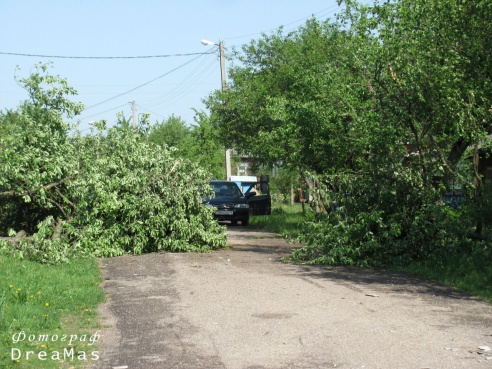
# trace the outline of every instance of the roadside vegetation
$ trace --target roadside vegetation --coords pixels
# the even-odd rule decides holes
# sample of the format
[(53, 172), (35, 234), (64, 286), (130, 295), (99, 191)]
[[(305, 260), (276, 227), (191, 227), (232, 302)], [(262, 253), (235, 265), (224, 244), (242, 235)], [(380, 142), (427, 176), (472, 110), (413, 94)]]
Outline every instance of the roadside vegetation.
[[(248, 156), (259, 174), (270, 174), (272, 191), (278, 203), (287, 200), (295, 189), (309, 205), (303, 214), (300, 207), (278, 206), (269, 217), (254, 217), (250, 225), (276, 231), (303, 244), (291, 257), (298, 263), (398, 268), (444, 282), (491, 301), (492, 270), (488, 262), (492, 257), (492, 88), (492, 7), (489, 0), (397, 0), (365, 5), (345, 0), (346, 11), (333, 20), (310, 19), (301, 27), (286, 34), (281, 29), (230, 51), (231, 65), (227, 90), (213, 92), (205, 101), (211, 115), (197, 111), (194, 126), (174, 116), (152, 125), (145, 115), (135, 128), (121, 115), (110, 128), (105, 120), (93, 123), (93, 131), (84, 135), (65, 121), (83, 112), (83, 105), (71, 100), (77, 93), (66, 80), (49, 72), (50, 65), (39, 65), (18, 83), (26, 89), (27, 99), (14, 111), (0, 111), (0, 314), (0, 364), (47, 368), (53, 360), (35, 362), (9, 360), (13, 333), (58, 334), (93, 330), (93, 308), (102, 300), (94, 258), (162, 251), (211, 251), (226, 245), (225, 228), (213, 220), (213, 210), (201, 205), (210, 179), (224, 177), (223, 150), (228, 147)], [(34, 342), (21, 341), (22, 350), (35, 346)]]
[(301, 234), (306, 221), (314, 219), (314, 213), (310, 210), (309, 205), (305, 205), (306, 212), (305, 210), (304, 212), (301, 204), (290, 205), (274, 203), (272, 206), (272, 211), (271, 215), (265, 216), (254, 216), (250, 218), (250, 226), (253, 228), (263, 229), (272, 232), (277, 233), (291, 240), (296, 238)]
[[(482, 249), (476, 245), (469, 245), (475, 252), (447, 256), (438, 260), (418, 261), (412, 261), (403, 265), (402, 264), (388, 265), (396, 270), (407, 272), (445, 284), (484, 300), (492, 304), (492, 267), (486, 244), (482, 244)], [(250, 223), (251, 227), (277, 233), (291, 241), (302, 240), (302, 235), (305, 229), (307, 221), (312, 221), (315, 217), (314, 213), (307, 205), (304, 212), (301, 204), (288, 205), (277, 202), (273, 207), (271, 216), (256, 216), (251, 218)], [(298, 258), (295, 251), (294, 256), (290, 261), (300, 263), (307, 262)]]
[(311, 19), (298, 29), (285, 34), (282, 29), (252, 41), (233, 53), (232, 59), (239, 62), (229, 69), (230, 82), (226, 91), (218, 91), (207, 100), (212, 122), (227, 146), (247, 153), (260, 168), (268, 168), (274, 174), (280, 169), (297, 174), (291, 185), (306, 187), (315, 217), (304, 222), (299, 240), (305, 245), (293, 255), (298, 262), (368, 267), (403, 266), (412, 264), (433, 265), (449, 258), (456, 260), (490, 260), (492, 256), (492, 192), (489, 184), (491, 177), (492, 89), (492, 8), (489, 0), (466, 2), (459, 0), (397, 0), (366, 5), (344, 0), (346, 11), (333, 20)]
[(453, 287), (459, 290), (464, 291), (476, 297), (492, 303), (492, 267), (490, 263), (490, 258), (487, 252), (477, 252), (474, 254), (467, 254), (447, 256), (438, 261), (434, 262), (427, 261), (427, 262), (418, 261), (412, 262), (407, 265), (399, 267), (398, 269), (418, 275)]
[(0, 115), (0, 253), (45, 263), (65, 262), (74, 257), (97, 256), (115, 256), (128, 253), (138, 254), (162, 250), (179, 251), (206, 251), (225, 246), (225, 230), (213, 220), (212, 211), (202, 205), (202, 196), (211, 177), (210, 172), (191, 160), (175, 155), (176, 149), (164, 145), (156, 145), (148, 139), (149, 124), (143, 120), (135, 130), (120, 120), (115, 126), (108, 128), (105, 121), (95, 122), (92, 134), (83, 136), (72, 126), (64, 122), (64, 118), (76, 116), (84, 107), (67, 98), (76, 93), (64, 79), (48, 74), (49, 66), (40, 65), (29, 77), (19, 80), (29, 94), (29, 99), (22, 103), (16, 111), (8, 111)]
[(97, 332), (101, 327), (96, 312), (97, 307), (105, 298), (100, 282), (101, 278), (95, 259), (74, 259), (67, 263), (56, 265), (49, 265), (27, 260), (21, 260), (8, 256), (0, 256), (0, 268), (2, 275), (0, 286), (0, 368), (44, 369), (72, 367), (76, 364), (92, 362), (99, 349)]

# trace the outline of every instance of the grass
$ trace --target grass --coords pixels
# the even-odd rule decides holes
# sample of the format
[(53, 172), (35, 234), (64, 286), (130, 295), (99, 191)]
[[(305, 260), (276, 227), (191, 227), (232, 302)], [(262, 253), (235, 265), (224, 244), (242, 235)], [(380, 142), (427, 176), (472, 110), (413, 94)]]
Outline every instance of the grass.
[[(448, 285), (491, 303), (492, 303), (492, 264), (490, 264), (490, 251), (474, 254), (473, 256), (468, 254), (450, 257), (442, 260), (438, 263), (413, 262), (408, 265), (399, 267), (398, 270), (407, 272)], [(293, 206), (283, 205), (274, 207), (270, 216), (251, 217), (250, 224), (254, 227), (281, 234), (286, 237), (294, 237), (302, 230), (304, 221), (312, 218), (312, 214), (306, 205), (306, 213), (302, 213), (302, 208), (299, 203)]]
[(96, 308), (104, 299), (104, 293), (100, 283), (101, 279), (96, 259), (74, 259), (69, 264), (53, 265), (46, 265), (24, 260), (19, 260), (9, 256), (0, 256), (0, 368), (33, 368), (40, 369), (72, 367), (93, 361), (93, 352), (98, 351), (95, 333), (98, 329)]
[(467, 255), (449, 257), (443, 260), (439, 263), (433, 263), (415, 262), (401, 268), (401, 270), (443, 283), (470, 294), (492, 304), (492, 266), (488, 258), (478, 256), (472, 257)]
[(305, 212), (303, 212), (301, 204), (297, 204), (293, 205), (277, 205), (272, 208), (272, 214), (268, 216), (254, 216), (250, 218), (250, 225), (255, 228), (263, 229), (289, 237), (294, 238), (302, 229), (304, 221), (311, 219), (313, 215), (310, 210), (309, 205), (305, 204)]

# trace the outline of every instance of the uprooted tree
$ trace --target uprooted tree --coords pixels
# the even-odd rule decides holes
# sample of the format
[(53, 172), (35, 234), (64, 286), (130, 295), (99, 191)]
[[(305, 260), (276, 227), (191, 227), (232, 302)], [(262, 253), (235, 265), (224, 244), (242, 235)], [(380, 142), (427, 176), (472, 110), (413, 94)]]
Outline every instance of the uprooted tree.
[(201, 197), (207, 186), (209, 174), (190, 161), (172, 157), (172, 148), (160, 147), (149, 142), (141, 132), (122, 125), (107, 129), (104, 122), (97, 122), (95, 134), (83, 136), (63, 120), (81, 113), (83, 106), (66, 98), (77, 93), (63, 79), (49, 74), (44, 64), (27, 78), (20, 80), (31, 97), (15, 111), (8, 111), (0, 116), (0, 250), (45, 262), (58, 262), (76, 255), (115, 256), (128, 252), (137, 254), (162, 250), (184, 251), (213, 249), (225, 245), (225, 230), (215, 222), (210, 210), (202, 206)]

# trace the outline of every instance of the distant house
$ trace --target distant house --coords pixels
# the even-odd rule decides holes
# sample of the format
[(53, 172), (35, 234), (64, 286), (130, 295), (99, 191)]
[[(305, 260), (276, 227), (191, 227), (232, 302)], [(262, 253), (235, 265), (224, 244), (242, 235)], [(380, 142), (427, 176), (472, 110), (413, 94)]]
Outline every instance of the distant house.
[[(230, 165), (229, 172), (231, 176), (249, 176), (256, 175), (252, 171), (252, 162), (250, 156), (243, 154), (238, 153), (236, 150), (232, 149), (231, 152), (231, 156), (235, 159), (230, 161)], [(231, 178), (227, 178), (228, 180)]]

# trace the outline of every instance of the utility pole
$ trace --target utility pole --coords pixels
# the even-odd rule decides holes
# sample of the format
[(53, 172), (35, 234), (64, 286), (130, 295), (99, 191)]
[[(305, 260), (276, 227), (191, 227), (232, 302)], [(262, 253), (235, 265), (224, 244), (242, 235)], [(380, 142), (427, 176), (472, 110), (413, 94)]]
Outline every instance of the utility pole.
[[(202, 45), (214, 45), (219, 47), (219, 55), (221, 74), (221, 82), (222, 92), (226, 91), (226, 72), (225, 68), (224, 45), (224, 41), (220, 40), (219, 44), (211, 41), (205, 40), (201, 40)], [(230, 160), (231, 153), (231, 149), (226, 149), (225, 154), (226, 176), (226, 180), (229, 180), (231, 176), (231, 158)]]
[(132, 105), (133, 121), (133, 129), (136, 129), (137, 123), (136, 106), (136, 102), (137, 101), (133, 100)]
[[(224, 45), (224, 41), (220, 39), (219, 46), (219, 54), (221, 73), (221, 80), (222, 92), (225, 92), (226, 88), (226, 72), (225, 68)], [(231, 169), (231, 149), (226, 149), (225, 155), (226, 175), (226, 180), (230, 180), (231, 174), (232, 176)]]
[(226, 75), (225, 66), (224, 47), (224, 41), (220, 39), (219, 46), (219, 54), (221, 73), (221, 77), (222, 91), (223, 93), (226, 89)]

